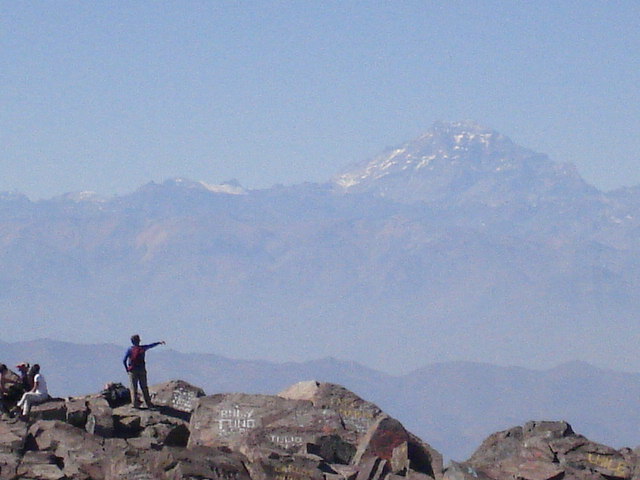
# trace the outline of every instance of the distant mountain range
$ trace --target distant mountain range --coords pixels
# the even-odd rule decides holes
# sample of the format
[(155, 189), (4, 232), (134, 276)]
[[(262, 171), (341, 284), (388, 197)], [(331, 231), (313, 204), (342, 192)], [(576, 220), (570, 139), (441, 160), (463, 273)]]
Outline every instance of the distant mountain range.
[(573, 168), (519, 146), (498, 133), (470, 122), (438, 123), (422, 137), (346, 170), (330, 182), (247, 191), (235, 181), (216, 186), (183, 179), (148, 184), (128, 195), (104, 199), (86, 191), (35, 202), (20, 194), (0, 195), (0, 322), (6, 339), (22, 340), (45, 337), (82, 343), (123, 342), (134, 332), (168, 340), (182, 351), (214, 352), (231, 357), (297, 361), (334, 356), (392, 372), (405, 372), (428, 363), (461, 359), (541, 367), (578, 359), (622, 370), (639, 370), (637, 304), (640, 293), (640, 187), (604, 193), (585, 183)]
[[(325, 359), (301, 363), (277, 363), (262, 361), (235, 360), (211, 354), (185, 354), (163, 347), (149, 351), (147, 358), (150, 380), (153, 384), (180, 378), (203, 387), (207, 394), (236, 392), (274, 394), (299, 381), (312, 379), (340, 384), (375, 403), (450, 459), (465, 460), (487, 435), (533, 419), (566, 420), (590, 439), (619, 448), (639, 445), (640, 417), (640, 375), (599, 369), (582, 362), (567, 363), (545, 371), (465, 362), (451, 362), (435, 364), (396, 377), (367, 368), (354, 362)], [(98, 392), (106, 382), (128, 382), (121, 361), (126, 347), (108, 344), (83, 345), (41, 340), (29, 342), (1, 343), (2, 361), (12, 366), (21, 361), (39, 362), (53, 395), (63, 396)]]

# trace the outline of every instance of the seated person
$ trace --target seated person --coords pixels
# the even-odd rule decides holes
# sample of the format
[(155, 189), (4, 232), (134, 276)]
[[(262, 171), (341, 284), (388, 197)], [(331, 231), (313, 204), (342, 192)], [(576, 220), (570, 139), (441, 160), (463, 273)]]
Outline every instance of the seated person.
[(32, 406), (46, 401), (49, 397), (46, 381), (44, 377), (40, 372), (40, 367), (38, 364), (34, 364), (30, 372), (33, 377), (33, 388), (29, 391), (25, 393), (17, 404), (18, 407), (22, 408), (22, 413), (23, 417), (28, 417)]

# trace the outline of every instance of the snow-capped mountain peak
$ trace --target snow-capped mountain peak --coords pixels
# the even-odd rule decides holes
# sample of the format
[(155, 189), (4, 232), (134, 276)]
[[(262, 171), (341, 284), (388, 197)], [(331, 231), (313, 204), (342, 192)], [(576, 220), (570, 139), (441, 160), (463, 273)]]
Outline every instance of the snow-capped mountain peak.
[(370, 192), (402, 201), (434, 201), (453, 194), (457, 200), (464, 196), (492, 204), (499, 204), (520, 193), (531, 198), (542, 195), (545, 188), (560, 183), (582, 188), (586, 186), (573, 167), (553, 162), (545, 156), (515, 144), (508, 138), (493, 130), (470, 121), (458, 122), (437, 122), (424, 134), (412, 141), (381, 154), (366, 162), (353, 166), (334, 179), (334, 183), (345, 192)]

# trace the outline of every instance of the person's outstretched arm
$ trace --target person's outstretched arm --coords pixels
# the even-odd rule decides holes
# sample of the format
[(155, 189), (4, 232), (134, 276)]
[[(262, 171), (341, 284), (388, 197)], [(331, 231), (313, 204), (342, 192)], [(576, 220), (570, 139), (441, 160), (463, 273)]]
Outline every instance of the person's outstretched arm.
[(153, 343), (146, 345), (143, 346), (146, 352), (146, 350), (153, 348), (159, 345), (164, 345), (167, 343), (164, 341), (160, 341), (158, 342)]

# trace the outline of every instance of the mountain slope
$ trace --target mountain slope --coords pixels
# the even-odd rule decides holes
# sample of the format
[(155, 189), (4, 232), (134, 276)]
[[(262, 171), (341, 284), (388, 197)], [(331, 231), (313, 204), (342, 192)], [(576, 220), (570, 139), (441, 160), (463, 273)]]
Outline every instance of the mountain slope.
[(640, 222), (638, 188), (604, 194), (585, 184), (572, 168), (552, 162), (483, 127), (461, 123), (439, 125), (391, 159), (388, 154), (372, 164), (371, 175), (350, 186), (306, 184), (247, 192), (234, 182), (218, 187), (180, 179), (144, 186), (129, 195), (104, 200), (90, 195), (69, 195), (35, 203), (17, 194), (0, 197), (0, 323), (8, 339), (48, 337), (83, 343), (121, 342), (137, 330), (145, 337), (161, 338), (174, 331), (173, 345), (184, 351), (216, 352), (231, 357), (297, 361), (326, 357), (348, 358), (385, 371), (404, 372), (429, 363), (459, 359), (543, 367), (577, 359), (626, 370), (640, 368), (640, 360), (633, 355), (638, 333), (636, 300), (640, 295)]

